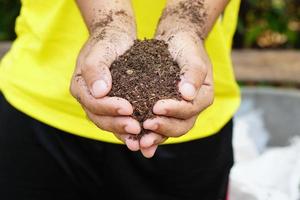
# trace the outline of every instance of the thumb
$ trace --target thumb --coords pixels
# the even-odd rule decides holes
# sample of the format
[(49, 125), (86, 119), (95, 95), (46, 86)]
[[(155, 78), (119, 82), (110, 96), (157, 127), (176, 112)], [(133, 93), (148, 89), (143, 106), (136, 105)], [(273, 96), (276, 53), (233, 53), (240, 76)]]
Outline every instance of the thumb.
[(196, 44), (193, 44), (186, 46), (187, 48), (182, 49), (181, 53), (178, 55), (176, 59), (181, 69), (181, 80), (179, 83), (179, 91), (184, 99), (189, 101), (193, 100), (196, 96), (207, 75), (209, 66), (208, 58), (206, 54), (204, 49), (200, 49), (204, 47), (200, 47), (195, 45)]
[(89, 89), (91, 94), (96, 98), (100, 98), (106, 96), (109, 92), (111, 90), (112, 84), (112, 79), (109, 67), (114, 60), (115, 60), (116, 56), (115, 54), (108, 51), (108, 48), (98, 48), (94, 47), (90, 52), (83, 63), (82, 70), (82, 76), (84, 79)]

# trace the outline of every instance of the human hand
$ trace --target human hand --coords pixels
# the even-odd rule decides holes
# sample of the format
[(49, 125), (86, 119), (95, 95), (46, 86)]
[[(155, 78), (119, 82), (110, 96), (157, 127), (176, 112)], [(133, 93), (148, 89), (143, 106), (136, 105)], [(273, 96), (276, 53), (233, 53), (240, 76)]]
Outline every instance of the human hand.
[(211, 64), (203, 44), (204, 43), (200, 36), (188, 26), (184, 25), (175, 25), (169, 22), (168, 25), (162, 26), (158, 30), (156, 38), (166, 41), (169, 46), (169, 50), (173, 58), (179, 65), (181, 69), (181, 80), (178, 85), (179, 90), (184, 100), (180, 101), (171, 99), (158, 101), (154, 106), (153, 109), (154, 114), (159, 115), (155, 118), (146, 120), (143, 124), (143, 128), (149, 130), (154, 134), (149, 134), (141, 138), (140, 144), (141, 148), (152, 146), (153, 148), (165, 141), (167, 137), (178, 137), (184, 135), (193, 127), (198, 115), (205, 109), (213, 103), (214, 96), (213, 77), (212, 65)]
[(123, 15), (118, 15), (117, 12), (108, 12), (99, 17), (98, 21), (93, 23), (93, 27), (90, 28), (90, 36), (88, 40), (81, 50), (78, 57), (75, 71), (72, 78), (70, 89), (71, 93), (78, 101), (82, 106), (88, 117), (91, 121), (101, 129), (111, 132), (120, 140), (127, 145), (130, 150), (135, 151), (139, 150), (139, 145), (138, 141), (134, 140), (129, 137), (140, 133), (141, 128), (138, 122), (130, 116), (133, 112), (132, 106), (127, 100), (116, 97), (110, 97), (106, 96), (111, 89), (112, 85), (112, 80), (109, 68), (112, 62), (120, 55), (130, 48), (136, 38), (135, 22), (133, 18), (125, 13), (120, 13)]

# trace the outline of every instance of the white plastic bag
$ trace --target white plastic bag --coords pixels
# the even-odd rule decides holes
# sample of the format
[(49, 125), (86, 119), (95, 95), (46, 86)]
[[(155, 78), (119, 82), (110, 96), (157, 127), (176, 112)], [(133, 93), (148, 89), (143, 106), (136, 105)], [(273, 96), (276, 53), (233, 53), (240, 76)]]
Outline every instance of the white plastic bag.
[(291, 143), (291, 145), (286, 147), (266, 148), (267, 141), (270, 135), (263, 126), (263, 113), (258, 110), (251, 109), (251, 104), (248, 104), (248, 112), (240, 112), (235, 119), (234, 134), (233, 141), (235, 156), (235, 164), (231, 172), (230, 179), (230, 200), (300, 200), (300, 139), (295, 138)]
[(230, 191), (231, 200), (299, 200), (300, 198), (299, 194), (300, 188), (300, 140), (298, 140), (293, 142), (292, 146), (284, 147), (272, 148), (263, 153), (262, 155), (250, 161), (238, 162), (233, 168), (231, 172)]

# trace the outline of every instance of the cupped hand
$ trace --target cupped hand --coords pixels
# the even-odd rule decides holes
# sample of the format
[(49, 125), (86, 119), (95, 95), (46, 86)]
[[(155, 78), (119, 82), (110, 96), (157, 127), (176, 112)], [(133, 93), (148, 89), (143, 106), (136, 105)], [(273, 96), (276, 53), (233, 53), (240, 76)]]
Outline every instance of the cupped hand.
[[(78, 57), (75, 71), (72, 78), (70, 89), (71, 93), (78, 101), (86, 113), (88, 118), (97, 126), (101, 129), (111, 132), (131, 150), (137, 152), (140, 148), (139, 140), (136, 140), (136, 135), (140, 133), (141, 129), (139, 122), (131, 117), (133, 111), (133, 107), (127, 100), (117, 97), (111, 97), (107, 96), (112, 86), (112, 81), (111, 74), (109, 69), (112, 63), (117, 57), (121, 55), (132, 46), (136, 37), (136, 33), (134, 23), (130, 23), (131, 18), (129, 16), (128, 19), (122, 19), (114, 22), (116, 24), (110, 24), (106, 27), (93, 28), (90, 38), (88, 40), (81, 50)], [(143, 147), (143, 152), (144, 156), (149, 158), (153, 156), (152, 151), (153, 147)]]
[(213, 103), (214, 96), (213, 75), (212, 66), (205, 50), (203, 42), (197, 35), (187, 31), (178, 31), (168, 36), (158, 34), (157, 39), (165, 40), (169, 46), (169, 50), (173, 58), (179, 65), (181, 69), (181, 80), (178, 85), (178, 88), (182, 96), (183, 100), (179, 101), (171, 99), (161, 100), (156, 103), (153, 108), (153, 112), (158, 116), (155, 118), (146, 120), (143, 124), (143, 128), (150, 130), (153, 134), (140, 140), (141, 148), (146, 147), (150, 147), (154, 148), (163, 142), (169, 137), (179, 137), (187, 133), (193, 127), (198, 115)]
[(127, 100), (120, 98), (107, 96), (112, 86), (112, 80), (109, 68), (113, 61), (131, 47), (135, 39), (135, 28), (132, 28), (112, 25), (107, 27), (100, 27), (99, 30), (95, 29), (86, 43), (81, 50), (78, 57), (75, 71), (72, 78), (70, 89), (71, 93), (78, 101), (82, 106), (88, 117), (91, 121), (101, 129), (111, 132), (120, 140), (127, 145), (130, 150), (135, 151), (139, 150), (139, 142), (130, 138), (134, 135), (140, 134), (141, 128), (138, 122), (130, 116), (133, 112), (132, 105)]

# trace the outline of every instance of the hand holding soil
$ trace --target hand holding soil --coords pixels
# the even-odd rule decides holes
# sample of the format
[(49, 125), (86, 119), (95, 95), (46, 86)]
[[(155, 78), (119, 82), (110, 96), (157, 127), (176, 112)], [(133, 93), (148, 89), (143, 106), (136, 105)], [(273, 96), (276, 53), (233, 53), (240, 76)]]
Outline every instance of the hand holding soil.
[(128, 100), (133, 106), (134, 110), (132, 116), (144, 125), (142, 131), (136, 138), (139, 142), (142, 153), (148, 157), (152, 157), (158, 144), (162, 143), (169, 137), (178, 137), (184, 135), (192, 128), (199, 113), (211, 104), (213, 99), (213, 89), (212, 68), (203, 46), (202, 40), (195, 40), (191, 33), (179, 32), (176, 34), (172, 35), (171, 39), (136, 41), (133, 46), (115, 61), (112, 64), (110, 69), (112, 74), (113, 84), (109, 96), (114, 96), (121, 97)]
[(70, 89), (72, 95), (76, 98), (83, 108), (90, 120), (101, 129), (111, 132), (120, 140), (128, 145), (131, 150), (139, 150), (139, 145), (138, 141), (130, 140), (126, 140), (131, 136), (140, 133), (141, 129), (140, 125), (137, 120), (130, 117), (133, 111), (131, 104), (125, 99), (114, 97), (108, 97), (107, 94), (111, 89), (112, 82), (109, 67), (114, 60), (132, 46), (136, 37), (135, 21), (130, 11), (116, 9), (107, 11), (99, 10), (94, 10), (97, 17), (93, 17), (90, 27), (90, 37), (80, 52), (78, 57), (75, 71), (72, 80)]
[[(205, 26), (206, 14), (202, 0), (193, 1), (189, 0), (167, 5), (157, 28), (156, 40), (134, 42), (136, 38), (136, 29), (133, 14), (129, 4), (125, 6), (127, 10), (122, 10), (124, 2), (118, 1), (114, 2), (115, 9), (109, 10), (93, 10), (94, 14), (86, 13), (89, 17), (85, 19), (89, 25), (90, 37), (79, 54), (70, 89), (72, 94), (80, 103), (91, 121), (101, 129), (111, 132), (119, 139), (127, 145), (129, 149), (136, 151), (140, 149), (145, 157), (152, 157), (156, 150), (157, 146), (170, 137), (178, 137), (184, 135), (192, 128), (199, 113), (209, 106), (213, 100), (213, 87), (212, 68), (203, 44), (203, 39), (207, 33)], [(149, 134), (144, 134), (146, 129)], [(111, 73), (113, 77), (113, 88)], [(132, 49), (128, 49), (133, 45)]]
[[(134, 110), (132, 116), (139, 121), (142, 125), (145, 120), (154, 118), (153, 107), (158, 100), (167, 99), (182, 100), (181, 96), (178, 90), (178, 84), (180, 80), (180, 69), (177, 63), (173, 59), (168, 50), (168, 46), (163, 40), (152, 40), (136, 41), (132, 47), (116, 60), (112, 64), (110, 68), (113, 82), (112, 89), (108, 95), (111, 96), (121, 97), (129, 101), (133, 106)], [(145, 157), (152, 157), (156, 151), (157, 145), (167, 139), (165, 136), (152, 132), (143, 128), (140, 134), (132, 138), (133, 139), (139, 141), (141, 151)], [(153, 142), (155, 141), (159, 142), (156, 144)]]
[[(156, 35), (156, 39), (165, 41), (168, 45), (169, 51), (174, 61), (177, 62), (180, 69), (180, 80), (178, 84), (178, 89), (181, 95), (184, 100), (179, 101), (174, 99), (167, 99), (156, 102), (153, 108), (153, 113), (158, 116), (152, 119), (147, 119), (143, 124), (143, 128), (151, 132), (143, 136), (140, 140), (141, 151), (145, 154), (150, 154), (155, 152), (156, 147), (169, 137), (178, 137), (187, 133), (193, 126), (199, 114), (213, 103), (214, 96), (213, 75), (212, 67), (204, 46), (204, 39), (213, 24), (211, 19), (207, 20), (207, 10), (204, 6), (204, 0), (187, 0), (185, 1), (170, 1), (167, 5), (157, 27)], [(152, 147), (152, 152), (142, 149), (145, 147)]]
[[(133, 117), (142, 124), (146, 119), (150, 119), (155, 117), (152, 110), (154, 105), (158, 100), (167, 99), (181, 100), (181, 96), (177, 86), (180, 80), (180, 69), (178, 65), (171, 56), (168, 50), (168, 46), (163, 40), (154, 40), (135, 41), (134, 45), (114, 62), (112, 64), (110, 68), (113, 82), (111, 91), (108, 95), (113, 97), (114, 96), (123, 98), (129, 101), (133, 106)], [(146, 132), (144, 128), (137, 139), (142, 137)]]

